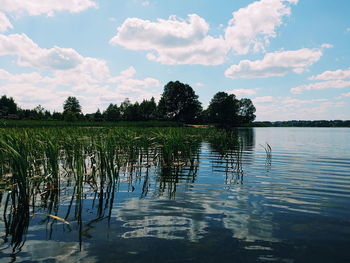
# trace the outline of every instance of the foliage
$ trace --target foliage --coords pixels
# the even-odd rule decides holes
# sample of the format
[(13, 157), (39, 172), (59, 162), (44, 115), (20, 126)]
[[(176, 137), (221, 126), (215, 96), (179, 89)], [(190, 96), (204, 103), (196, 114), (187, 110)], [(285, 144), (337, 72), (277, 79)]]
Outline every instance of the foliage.
[(103, 121), (103, 117), (99, 109), (98, 109), (94, 115), (94, 121), (99, 122)]
[(240, 122), (240, 124), (244, 124), (253, 122), (255, 119), (256, 115), (254, 114), (256, 111), (256, 109), (251, 100), (247, 98), (242, 98), (239, 102), (239, 107), (238, 114)]
[[(212, 99), (208, 109), (203, 110), (197, 96), (192, 88), (187, 84), (176, 81), (170, 82), (164, 86), (164, 90), (158, 105), (153, 97), (149, 100), (143, 100), (141, 103), (137, 102), (132, 103), (127, 97), (120, 105), (111, 103), (103, 112), (98, 109), (95, 113), (83, 114), (81, 105), (76, 97), (71, 96), (66, 99), (63, 105), (63, 113), (55, 112), (51, 113), (40, 105), (32, 109), (20, 109), (12, 98), (7, 98), (5, 95), (0, 98), (0, 118), (8, 120), (38, 120), (53, 121), (82, 122), (76, 126), (94, 126), (93, 124), (87, 124), (83, 122), (99, 122), (95, 126), (106, 126), (101, 123), (110, 122), (159, 121), (168, 121), (191, 124), (204, 124), (213, 123), (222, 126), (227, 126), (231, 127), (240, 125), (245, 126), (250, 124), (255, 118), (255, 107), (250, 99), (245, 99), (237, 100), (234, 94), (229, 95), (224, 92), (218, 92)], [(49, 126), (55, 123), (51, 122)], [(105, 124), (108, 126), (114, 124)], [(48, 122), (43, 125), (47, 126)]]
[(111, 103), (104, 112), (103, 114), (106, 121), (119, 121), (120, 119), (121, 114), (120, 113), (120, 109), (119, 109), (117, 104), (113, 104)]
[(79, 102), (77, 98), (75, 97), (69, 96), (65, 101), (63, 105), (63, 115), (65, 116), (65, 120), (70, 121), (74, 121), (78, 119), (79, 119), (79, 115), (81, 114), (81, 107)]
[(152, 97), (151, 100), (143, 100), (141, 104), (140, 103), (139, 111), (141, 120), (152, 120), (156, 119), (157, 113), (157, 105), (155, 101), (154, 97)]
[(6, 116), (10, 114), (16, 114), (18, 109), (17, 106), (17, 105), (12, 97), (9, 98), (5, 95), (3, 95), (0, 99), (0, 116)]
[(230, 95), (224, 92), (217, 92), (214, 96), (209, 105), (208, 109), (208, 113), (210, 122), (218, 124), (222, 126), (238, 126), (239, 120), (237, 113), (239, 108), (239, 103), (234, 94), (230, 94)]
[(174, 121), (178, 121), (188, 123), (196, 122), (199, 118), (202, 108), (197, 96), (192, 88), (188, 84), (184, 84), (178, 81), (172, 82), (172, 81), (165, 85), (163, 93), (159, 103), (159, 112), (161, 117), (167, 119)]
[(207, 115), (210, 122), (218, 124), (220, 126), (230, 127), (234, 127), (250, 123), (255, 120), (255, 114), (254, 114), (256, 110), (251, 100), (246, 98), (240, 99), (242, 100), (237, 100), (234, 94), (228, 94), (225, 92), (217, 92), (214, 96), (209, 105)]

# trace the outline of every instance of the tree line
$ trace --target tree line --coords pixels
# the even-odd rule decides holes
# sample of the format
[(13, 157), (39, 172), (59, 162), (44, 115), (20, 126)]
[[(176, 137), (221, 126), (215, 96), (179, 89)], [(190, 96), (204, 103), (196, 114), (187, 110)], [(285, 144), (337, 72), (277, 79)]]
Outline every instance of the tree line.
[(158, 103), (158, 105), (153, 97), (149, 100), (143, 100), (140, 104), (139, 102), (131, 103), (129, 99), (125, 99), (120, 105), (111, 103), (103, 112), (99, 108), (94, 114), (83, 114), (81, 106), (77, 98), (71, 96), (66, 99), (64, 103), (62, 112), (50, 112), (39, 105), (33, 109), (23, 109), (19, 108), (13, 98), (9, 98), (4, 94), (0, 99), (0, 118), (7, 119), (40, 120), (90, 121), (100, 122), (105, 121), (111, 122), (122, 121), (170, 121), (195, 124), (212, 123), (221, 126), (238, 126), (252, 123), (255, 118), (255, 108), (251, 100), (246, 98), (238, 100), (234, 94), (228, 94), (225, 92), (219, 92), (214, 95), (207, 109), (203, 110), (202, 103), (198, 100), (198, 96), (190, 85), (182, 83), (178, 81), (171, 81), (164, 86), (164, 90)]

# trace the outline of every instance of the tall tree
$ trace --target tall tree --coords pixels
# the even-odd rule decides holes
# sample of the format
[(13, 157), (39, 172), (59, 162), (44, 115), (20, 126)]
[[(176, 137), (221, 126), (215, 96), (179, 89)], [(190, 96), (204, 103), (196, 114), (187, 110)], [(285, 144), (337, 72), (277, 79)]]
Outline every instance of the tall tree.
[(17, 105), (12, 97), (9, 97), (9, 98), (5, 95), (3, 95), (0, 99), (0, 115), (6, 116), (10, 114), (16, 114), (18, 110), (18, 109)]
[(73, 121), (79, 118), (79, 116), (81, 113), (81, 107), (79, 102), (77, 98), (72, 96), (71, 96), (67, 98), (64, 103), (63, 108), (64, 109), (63, 114), (65, 116), (65, 120), (72, 121)]
[(94, 121), (100, 122), (103, 121), (103, 116), (100, 111), (100, 109), (98, 109), (94, 115)]
[(195, 122), (199, 118), (202, 108), (197, 96), (191, 86), (182, 83), (178, 81), (172, 82), (172, 81), (165, 85), (163, 93), (158, 105), (160, 116), (165, 119), (174, 120), (172, 121), (188, 122), (186, 123)]
[(141, 120), (153, 120), (156, 118), (157, 108), (154, 97), (152, 97), (151, 100), (143, 100), (139, 107), (139, 112)]
[(121, 104), (120, 107), (120, 111), (122, 120), (127, 120), (128, 118), (129, 113), (128, 115), (129, 108), (132, 106), (130, 105), (132, 105), (129, 99), (130, 98), (126, 98)]
[(63, 107), (64, 111), (63, 113), (69, 112), (77, 114), (80, 114), (81, 112), (81, 107), (79, 102), (77, 98), (72, 96), (69, 96), (65, 101)]
[(256, 109), (251, 100), (247, 98), (242, 98), (239, 102), (239, 110), (238, 114), (240, 119), (240, 123), (243, 124), (250, 123), (254, 121), (256, 116), (254, 113), (256, 112)]
[(118, 105), (114, 104), (111, 103), (107, 108), (104, 113), (105, 119), (108, 121), (116, 121), (120, 120), (120, 108), (119, 110)]
[(134, 102), (136, 103), (130, 105), (127, 109), (126, 114), (126, 120), (131, 121), (137, 121), (141, 120), (140, 115), (140, 110), (139, 112), (140, 106), (138, 102)]
[(239, 111), (239, 102), (236, 98), (234, 94), (230, 94), (230, 95), (225, 92), (217, 92), (214, 96), (209, 105), (208, 109), (208, 113), (210, 122), (218, 124), (220, 126), (238, 126), (239, 124), (238, 109)]

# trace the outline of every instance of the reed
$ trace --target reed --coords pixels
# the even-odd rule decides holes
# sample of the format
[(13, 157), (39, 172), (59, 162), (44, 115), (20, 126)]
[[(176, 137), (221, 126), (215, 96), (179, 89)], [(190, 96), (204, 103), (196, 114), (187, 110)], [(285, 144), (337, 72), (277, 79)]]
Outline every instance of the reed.
[[(69, 222), (76, 222), (81, 230), (83, 224), (82, 211), (83, 202), (87, 187), (94, 193), (98, 209), (95, 221), (110, 217), (115, 190), (119, 182), (126, 179), (129, 183), (130, 192), (134, 190), (133, 182), (143, 177), (144, 181), (141, 197), (146, 197), (149, 190), (149, 170), (154, 169), (158, 170), (156, 181), (159, 195), (167, 194), (169, 198), (174, 198), (178, 182), (184, 178), (189, 182), (194, 182), (196, 176), (201, 142), (208, 141), (226, 162), (227, 172), (231, 171), (241, 174), (243, 179), (242, 158), (242, 143), (236, 133), (222, 130), (186, 127), (176, 128), (166, 128), (154, 127), (150, 128), (128, 127), (79, 127), (43, 127), (39, 128), (0, 128), (0, 188), (1, 200), (6, 200), (3, 209), (3, 214), (7, 225), (6, 230), (6, 236), (12, 236), (11, 245), (16, 253), (24, 242), (22, 238), (26, 233), (29, 222), (30, 214), (43, 213), (35, 209), (39, 206), (44, 209), (47, 222), (57, 222), (62, 223), (69, 228)], [(59, 214), (60, 197), (65, 188), (74, 189), (71, 193), (71, 199), (64, 215)]]

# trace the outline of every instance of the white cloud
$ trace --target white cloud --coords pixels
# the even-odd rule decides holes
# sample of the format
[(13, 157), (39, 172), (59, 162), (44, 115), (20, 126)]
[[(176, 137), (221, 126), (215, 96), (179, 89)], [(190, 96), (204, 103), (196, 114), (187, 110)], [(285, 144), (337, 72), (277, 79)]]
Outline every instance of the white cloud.
[(350, 92), (346, 92), (348, 93), (342, 93), (341, 95), (344, 97), (350, 97)]
[(275, 101), (275, 98), (271, 96), (264, 96), (260, 97), (257, 97), (253, 99), (253, 103), (255, 104), (255, 103), (259, 104), (260, 103), (269, 103)]
[(325, 49), (333, 48), (333, 45), (328, 43), (325, 43), (320, 46)]
[(140, 4), (143, 6), (149, 6), (150, 4), (150, 2), (148, 1), (144, 1)]
[(18, 57), (17, 63), (22, 66), (29, 66), (38, 68), (43, 69), (67, 69), (75, 67), (82, 62), (82, 57), (75, 51), (73, 49), (69, 49), (56, 47), (49, 49), (42, 49), (28, 37), (24, 34), (14, 34), (10, 35), (0, 35), (0, 55), (14, 55)]
[(171, 16), (168, 20), (160, 19), (154, 22), (137, 18), (127, 18), (124, 22), (118, 29), (117, 34), (110, 40), (110, 44), (115, 45), (120, 45), (128, 49), (135, 50), (145, 50), (150, 51), (147, 55), (147, 59), (159, 62), (163, 64), (191, 64), (214, 65), (222, 64), (225, 60), (227, 50), (225, 42), (223, 38), (214, 38), (208, 35), (209, 26), (204, 19), (195, 14), (189, 14), (187, 20), (180, 19), (175, 16)]
[(197, 87), (202, 87), (206, 85), (202, 84), (204, 83), (198, 82), (193, 85)]
[(299, 74), (304, 72), (314, 63), (318, 61), (323, 54), (320, 49), (309, 49), (305, 48), (301, 49), (292, 51), (283, 51), (265, 54), (264, 58), (261, 60), (252, 61), (248, 60), (244, 60), (240, 61), (238, 65), (233, 65), (225, 71), (225, 76), (229, 78), (264, 78), (274, 76), (283, 76), (288, 73), (293, 72)]
[(200, 43), (185, 47), (166, 49), (161, 49), (157, 50), (158, 54), (148, 53), (147, 56), (148, 59), (154, 61), (164, 64), (173, 65), (184, 64), (188, 64), (213, 65), (219, 65), (225, 62), (227, 50), (224, 40), (220, 38), (215, 38), (208, 36)]
[(161, 92), (159, 80), (150, 77), (142, 79), (135, 78), (136, 72), (135, 67), (130, 67), (124, 70), (117, 76), (111, 76), (107, 62), (100, 59), (82, 56), (73, 49), (55, 47), (47, 49), (39, 47), (37, 44), (24, 34), (0, 35), (0, 56), (11, 55), (16, 56), (18, 65), (41, 71), (22, 74), (12, 74), (4, 70), (0, 70), (1, 92), (14, 97), (24, 107), (32, 107), (40, 103), (49, 110), (61, 110), (62, 100), (68, 96), (77, 96), (81, 101), (85, 112), (95, 111), (96, 107), (105, 108), (108, 103), (112, 103), (120, 102), (128, 97), (133, 101), (149, 98), (153, 96), (158, 98)]
[[(160, 84), (159, 80), (152, 78), (146, 78), (142, 80), (137, 79), (133, 78), (136, 73), (135, 68), (131, 66), (125, 70), (121, 71), (119, 76), (110, 78), (108, 82), (114, 84), (120, 94), (124, 97), (131, 97), (131, 99), (137, 100), (141, 101), (143, 99), (150, 98), (149, 93), (149, 88), (158, 90)], [(151, 94), (154, 96), (158, 97), (159, 94)]]
[(152, 78), (139, 79), (135, 78), (136, 70), (132, 67), (121, 72), (118, 76), (104, 78), (99, 80), (89, 75), (82, 72), (75, 72), (65, 71), (56, 72), (51, 76), (44, 76), (37, 72), (21, 74), (12, 74), (4, 70), (0, 69), (1, 92), (5, 93), (6, 95), (14, 97), (21, 107), (26, 108), (32, 108), (39, 104), (50, 110), (54, 110), (61, 111), (64, 99), (69, 96), (76, 96), (81, 103), (84, 112), (94, 112), (98, 108), (105, 109), (109, 103), (121, 103), (127, 96), (132, 101), (140, 101), (151, 98), (153, 96), (158, 100), (161, 93), (160, 84), (159, 80)]
[(13, 28), (12, 24), (10, 22), (7, 17), (4, 13), (0, 12), (0, 33), (6, 32), (9, 28)]
[(188, 21), (180, 20), (175, 16), (171, 16), (168, 20), (158, 19), (157, 22), (153, 22), (137, 18), (127, 18), (124, 22), (118, 29), (117, 35), (113, 37), (110, 41), (111, 44), (119, 44), (129, 49), (138, 50), (156, 50), (166, 48), (173, 48), (193, 45), (191, 44), (202, 41), (206, 36), (209, 30), (209, 26), (204, 19), (195, 14), (192, 14), (188, 16)]
[(290, 0), (261, 0), (253, 3), (232, 13), (233, 17), (229, 22), (225, 32), (225, 38), (229, 46), (238, 54), (246, 54), (252, 50), (256, 52), (263, 50), (268, 45), (271, 38), (275, 38), (277, 34), (275, 29), (282, 24), (282, 18), (291, 14), (290, 4), (296, 4), (298, 1)]
[(88, 0), (44, 0), (46, 1), (38, 0), (0, 0), (0, 10), (7, 12), (12, 12), (18, 14), (26, 13), (33, 16), (38, 15), (42, 15), (53, 16), (55, 12), (63, 11), (67, 11), (73, 13), (77, 13), (93, 7), (97, 7), (97, 5), (94, 1)]
[(256, 94), (256, 90), (254, 89), (235, 89), (228, 91), (228, 93), (236, 95), (238, 97), (242, 97), (255, 95)]
[(330, 80), (332, 81), (327, 81), (315, 83), (308, 84), (299, 86), (291, 89), (291, 92), (295, 94), (300, 94), (304, 92), (302, 91), (309, 90), (315, 90), (332, 89), (341, 89), (350, 86), (350, 81), (338, 80)]
[(350, 79), (350, 69), (342, 70), (338, 69), (340, 70), (330, 71), (326, 71), (318, 75), (310, 77), (309, 79), (312, 80), (337, 80), (346, 79)]
[(107, 66), (106, 61), (94, 58), (80, 56), (80, 54), (73, 49), (69, 48), (54, 47), (49, 49), (41, 48), (32, 40), (24, 34), (13, 34), (11, 35), (0, 35), (0, 56), (9, 55), (13, 55), (17, 57), (17, 64), (26, 67), (32, 67), (41, 70), (46, 70), (53, 71), (58, 75), (63, 75), (58, 71), (65, 71), (64, 75), (71, 73), (73, 78), (78, 77), (77, 72), (82, 74), (91, 76), (97, 79), (103, 78), (109, 75), (109, 70)]
[[(290, 97), (274, 97), (266, 96), (266, 104), (265, 99), (261, 99), (261, 102), (253, 101), (257, 110), (256, 115), (257, 113), (258, 120), (269, 120), (273, 121), (280, 120), (284, 121), (287, 120), (306, 120), (329, 119), (334, 119), (338, 114), (339, 108), (346, 106), (345, 102), (341, 101), (332, 101), (329, 99), (319, 98), (321, 99), (297, 99)], [(346, 119), (344, 117), (339, 119)]]
[(288, 97), (282, 100), (281, 99), (281, 103), (287, 105), (291, 107), (299, 107), (300, 105), (311, 104), (316, 103), (329, 101), (326, 99), (316, 99), (304, 100), (292, 98), (290, 98)]
[(208, 34), (209, 30), (209, 25), (205, 20), (196, 14), (189, 14), (186, 20), (171, 16), (167, 20), (163, 19), (159, 19), (155, 22), (138, 18), (127, 18), (118, 29), (116, 35), (108, 42), (113, 45), (120, 45), (131, 50), (145, 50), (150, 52), (145, 56), (150, 60), (169, 65), (184, 64), (218, 65), (223, 64), (226, 60), (228, 52), (232, 49), (236, 54), (245, 54), (252, 50), (257, 51), (263, 50), (265, 46), (269, 44), (269, 39), (276, 36), (276, 27), (282, 24), (282, 18), (290, 14), (290, 3), (296, 4), (297, 0), (262, 0), (254, 3), (233, 13), (233, 17), (229, 22), (225, 32), (225, 37), (222, 36), (214, 37)]

